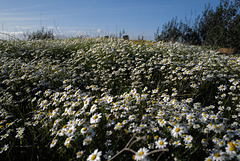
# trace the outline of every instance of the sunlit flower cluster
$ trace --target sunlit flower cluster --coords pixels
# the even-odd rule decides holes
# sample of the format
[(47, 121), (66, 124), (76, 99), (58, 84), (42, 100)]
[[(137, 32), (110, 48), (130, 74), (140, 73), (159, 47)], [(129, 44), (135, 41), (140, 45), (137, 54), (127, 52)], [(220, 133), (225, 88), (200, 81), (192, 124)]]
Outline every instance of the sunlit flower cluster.
[[(95, 161), (106, 160), (116, 157), (120, 159), (131, 158), (138, 160), (156, 160), (159, 155), (152, 155), (159, 150), (163, 150), (161, 158), (170, 160), (186, 158), (212, 160), (236, 160), (240, 158), (240, 128), (239, 124), (240, 110), (240, 72), (239, 60), (236, 56), (218, 55), (196, 46), (188, 46), (176, 43), (125, 41), (121, 39), (113, 38), (106, 39), (99, 38), (95, 39), (75, 39), (43, 41), (1, 42), (0, 61), (0, 156), (9, 157), (19, 148), (23, 151), (25, 147), (49, 149), (49, 156), (58, 152), (57, 156), (83, 160)], [(127, 155), (118, 154), (127, 144), (132, 148), (127, 150), (135, 154)], [(133, 137), (139, 141), (131, 143)]]

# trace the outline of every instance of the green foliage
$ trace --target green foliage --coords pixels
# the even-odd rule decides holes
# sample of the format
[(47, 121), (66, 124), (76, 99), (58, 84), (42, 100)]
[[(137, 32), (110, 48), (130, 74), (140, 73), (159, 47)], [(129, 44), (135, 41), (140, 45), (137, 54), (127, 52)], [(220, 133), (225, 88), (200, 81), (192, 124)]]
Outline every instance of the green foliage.
[(201, 19), (199, 26), (200, 33), (203, 41), (206, 45), (216, 46), (227, 47), (237, 48), (239, 49), (240, 34), (239, 7), (239, 2), (235, 1), (235, 3), (231, 2), (230, 4), (229, 0), (221, 0), (219, 5), (216, 7), (215, 12), (211, 7), (210, 9), (210, 5), (206, 8)]
[(29, 35), (28, 36), (28, 40), (39, 40), (52, 39), (52, 40), (54, 39), (54, 35), (52, 30), (46, 31), (45, 31), (43, 27), (42, 29), (32, 33)]
[(222, 47), (233, 48), (239, 51), (240, 47), (240, 17), (239, 10), (240, 6), (239, 4), (239, 0), (233, 2), (229, 2), (229, 0), (221, 0), (219, 4), (214, 11), (210, 6), (211, 5), (206, 6), (202, 16), (198, 16), (195, 20), (194, 24), (190, 25), (189, 23), (185, 23), (181, 20), (179, 24), (176, 17), (167, 23), (163, 25), (163, 28), (159, 36), (159, 28), (156, 33), (154, 38), (158, 41), (161, 40), (170, 41), (177, 42), (175, 41), (186, 43), (197, 45), (206, 45), (214, 47)]
[(174, 18), (166, 24), (164, 26), (163, 24), (163, 29), (161, 33), (161, 35), (157, 36), (156, 39), (159, 40), (164, 40), (168, 42), (169, 41), (178, 41), (181, 35), (180, 31), (180, 27), (181, 27), (177, 21), (177, 17), (175, 18)]

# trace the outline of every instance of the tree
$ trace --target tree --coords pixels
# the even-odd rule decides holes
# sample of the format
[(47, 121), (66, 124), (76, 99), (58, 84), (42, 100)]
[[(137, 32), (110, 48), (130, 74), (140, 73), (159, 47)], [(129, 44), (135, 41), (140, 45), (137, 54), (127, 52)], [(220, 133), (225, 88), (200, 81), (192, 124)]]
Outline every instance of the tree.
[[(169, 22), (164, 24), (163, 27), (163, 28), (160, 35), (159, 36), (155, 35), (155, 36), (159, 42), (160, 39), (161, 40), (167, 41), (171, 41), (173, 42), (178, 41), (181, 35), (180, 29), (179, 27), (179, 23), (177, 21), (177, 17), (174, 18), (170, 21)], [(159, 32), (158, 30), (157, 33)]]
[(236, 0), (233, 2), (229, 2), (229, 0), (221, 0), (219, 4), (214, 11), (210, 4), (205, 6), (205, 10), (203, 11), (203, 15), (196, 18), (194, 25), (191, 26), (188, 22), (184, 23), (183, 21), (177, 22), (177, 18), (173, 18), (170, 22), (164, 24), (160, 36), (159, 33), (159, 27), (155, 35), (155, 40), (176, 41), (180, 41), (186, 43), (197, 45), (202, 45), (200, 44), (208, 45), (214, 47), (224, 47), (233, 48), (240, 51), (240, 15), (239, 11), (240, 5), (240, 0)]

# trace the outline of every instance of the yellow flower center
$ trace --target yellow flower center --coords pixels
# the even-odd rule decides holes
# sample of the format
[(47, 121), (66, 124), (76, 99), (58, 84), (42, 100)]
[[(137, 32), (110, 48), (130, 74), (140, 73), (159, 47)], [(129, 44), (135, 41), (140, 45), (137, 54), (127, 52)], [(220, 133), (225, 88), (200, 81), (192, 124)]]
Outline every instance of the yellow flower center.
[(135, 160), (135, 155), (134, 156), (133, 154), (132, 159)]
[(94, 160), (96, 157), (96, 155), (93, 155), (91, 158), (91, 160)]
[(159, 145), (163, 145), (163, 141), (161, 141), (160, 140)]
[(177, 128), (176, 127), (175, 132), (179, 132), (180, 130), (181, 129)]
[(93, 119), (97, 119), (98, 117), (96, 114), (93, 118)]
[(139, 151), (139, 156), (141, 156), (145, 153), (142, 151), (140, 153)]
[(219, 157), (221, 155), (219, 153), (215, 153), (214, 156), (215, 157)]

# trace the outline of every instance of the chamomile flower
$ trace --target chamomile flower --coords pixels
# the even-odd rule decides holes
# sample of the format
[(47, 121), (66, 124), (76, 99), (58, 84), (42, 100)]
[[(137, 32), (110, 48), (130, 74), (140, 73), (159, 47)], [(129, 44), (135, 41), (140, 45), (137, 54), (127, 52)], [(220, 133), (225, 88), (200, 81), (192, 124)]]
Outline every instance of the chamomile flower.
[(19, 127), (18, 129), (17, 127), (17, 135), (14, 137), (17, 138), (22, 139), (23, 137), (23, 135), (25, 128), (23, 128)]
[(225, 91), (227, 88), (227, 86), (225, 85), (220, 85), (218, 88), (219, 91)]
[(237, 155), (236, 154), (236, 148), (233, 142), (229, 142), (227, 145), (227, 147), (225, 148), (228, 155), (233, 156)]
[(195, 121), (195, 117), (194, 114), (191, 113), (187, 115), (187, 118), (188, 122), (194, 122)]
[(191, 143), (193, 139), (194, 138), (190, 135), (186, 135), (184, 138), (184, 142), (187, 143)]
[(208, 143), (208, 140), (204, 138), (204, 139), (201, 140), (202, 145), (205, 147), (207, 147)]
[(106, 135), (109, 136), (113, 133), (111, 132), (113, 131), (109, 130), (107, 132), (106, 130)]
[(179, 137), (180, 135), (181, 137), (184, 132), (185, 134), (185, 128), (184, 127), (179, 125), (178, 123), (176, 126), (175, 125), (171, 132), (171, 135), (175, 138)]
[(123, 126), (123, 124), (118, 122), (115, 126), (114, 129), (115, 130), (120, 130)]
[(6, 150), (10, 147), (9, 146), (8, 144), (5, 144), (4, 147), (1, 148), (0, 154), (4, 152), (4, 151), (8, 151)]
[(52, 141), (50, 145), (50, 148), (53, 148), (56, 144), (58, 140), (56, 139), (52, 140)]
[(165, 126), (167, 122), (163, 119), (158, 119), (158, 123), (160, 127), (164, 127)]
[(190, 103), (194, 100), (192, 98), (188, 98), (186, 101), (188, 103)]
[(231, 83), (234, 85), (235, 86), (239, 84), (239, 81), (235, 81)]
[(186, 149), (191, 148), (192, 148), (192, 143), (185, 143), (185, 148), (188, 148)]
[(181, 142), (179, 141), (175, 141), (171, 144), (175, 147), (177, 147), (181, 145)]
[(106, 146), (107, 146), (107, 147), (112, 145), (112, 141), (110, 139), (106, 140), (107, 141), (103, 144)]
[(110, 150), (106, 151), (106, 152), (103, 157), (105, 158), (103, 159), (107, 159), (106, 160), (111, 158), (113, 155), (113, 151), (111, 150)]
[(92, 141), (92, 137), (90, 136), (86, 136), (86, 137), (83, 141), (83, 145), (85, 146), (90, 144)]
[(149, 151), (147, 148), (143, 147), (144, 148), (140, 148), (135, 154), (135, 160), (140, 161), (146, 158), (148, 154), (148, 150)]
[(148, 149), (154, 149), (154, 143), (149, 143), (148, 145)]
[(6, 139), (9, 135), (7, 132), (6, 134), (2, 135), (0, 140)]
[(228, 88), (232, 91), (236, 89), (236, 86), (231, 86)]
[(190, 86), (190, 87), (195, 88), (199, 87), (198, 86), (196, 83), (192, 83)]
[(90, 109), (90, 113), (93, 113), (98, 109), (96, 104), (94, 104)]
[(134, 114), (130, 115), (128, 119), (130, 120), (128, 121), (132, 121), (136, 120), (137, 116), (136, 118), (136, 115), (132, 115)]
[(167, 143), (166, 138), (164, 139), (160, 138), (159, 137), (157, 141), (155, 141), (156, 148), (163, 149), (168, 145), (168, 141)]
[(226, 159), (225, 160), (225, 156), (222, 155), (222, 152), (214, 152), (212, 155), (212, 160), (215, 161), (225, 161)]
[(101, 119), (102, 115), (100, 112), (100, 114), (96, 113), (90, 118), (90, 123), (92, 124), (99, 123)]
[(101, 161), (101, 158), (100, 158), (102, 154), (102, 151), (98, 151), (98, 149), (95, 149), (93, 153), (89, 155), (89, 158), (88, 156), (87, 161)]
[(206, 157), (204, 161), (213, 161), (212, 158), (212, 156), (208, 156), (207, 159)]
[(80, 130), (81, 134), (85, 135), (83, 134), (86, 134), (88, 132), (88, 128), (86, 127), (81, 128), (81, 132)]
[(84, 152), (85, 151), (78, 151), (76, 154), (76, 158), (81, 158)]
[(70, 147), (70, 143), (73, 139), (73, 136), (72, 136), (70, 137), (69, 137), (65, 140), (64, 144), (68, 149)]

